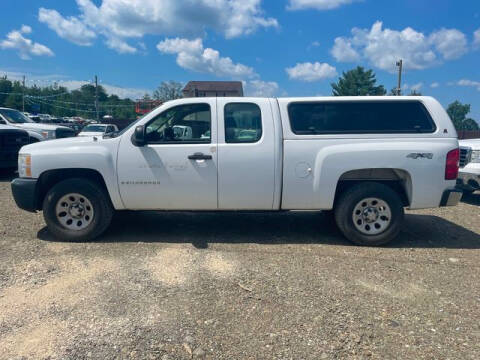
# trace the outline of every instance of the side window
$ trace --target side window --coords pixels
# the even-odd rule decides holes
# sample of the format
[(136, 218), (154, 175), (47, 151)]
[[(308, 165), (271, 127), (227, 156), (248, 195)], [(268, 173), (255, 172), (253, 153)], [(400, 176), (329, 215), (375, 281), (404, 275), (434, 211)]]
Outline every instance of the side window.
[(146, 127), (146, 138), (148, 143), (211, 143), (211, 112), (209, 104), (198, 103), (194, 104), (179, 105), (164, 111), (148, 123)]
[(336, 134), (349, 133), (353, 134), (374, 133), (432, 133), (437, 129), (424, 105), (417, 101), (401, 100), (403, 101), (367, 101), (303, 102), (291, 103), (288, 107), (289, 115), (292, 131), (297, 135), (316, 134)]
[(262, 136), (262, 126), (261, 111), (258, 105), (253, 103), (230, 103), (225, 105), (224, 111), (225, 131), (225, 139), (226, 143), (253, 143), (259, 141)]

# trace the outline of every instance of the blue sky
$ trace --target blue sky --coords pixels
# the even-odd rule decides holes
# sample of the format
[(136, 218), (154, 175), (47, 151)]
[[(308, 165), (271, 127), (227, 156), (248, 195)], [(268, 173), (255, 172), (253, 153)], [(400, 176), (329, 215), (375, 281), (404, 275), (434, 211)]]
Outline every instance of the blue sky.
[(395, 59), (402, 57), (405, 62), (404, 84), (406, 93), (415, 89), (439, 99), (445, 105), (457, 99), (472, 104), (472, 116), (480, 122), (480, 0), (403, 0), (395, 1), (373, 0), (78, 0), (2, 0), (0, 30), (0, 71), (14, 78), (25, 74), (30, 84), (46, 85), (56, 81), (73, 89), (97, 75), (110, 92), (133, 97), (152, 90), (164, 80), (186, 82), (190, 80), (244, 80), (247, 94), (269, 96), (290, 96), (331, 95), (330, 84), (344, 71), (359, 65), (374, 69), (380, 82), (390, 90), (396, 85)]

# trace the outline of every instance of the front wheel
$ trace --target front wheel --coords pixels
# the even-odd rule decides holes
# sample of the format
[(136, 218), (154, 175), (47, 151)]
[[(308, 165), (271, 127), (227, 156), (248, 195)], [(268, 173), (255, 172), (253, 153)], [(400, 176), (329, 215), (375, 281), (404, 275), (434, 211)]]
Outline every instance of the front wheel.
[(335, 206), (335, 218), (337, 225), (346, 238), (356, 244), (375, 246), (384, 244), (394, 239), (399, 234), (403, 220), (404, 214), (403, 204), (399, 195), (389, 187), (381, 183), (369, 182), (365, 182), (353, 186), (341, 194)]
[(114, 211), (108, 196), (101, 186), (90, 180), (79, 178), (71, 178), (63, 181), (55, 185), (46, 195), (43, 204), (43, 210), (44, 218), (51, 233), (56, 237), (63, 240), (72, 241), (84, 241), (93, 240), (104, 232), (110, 224)]

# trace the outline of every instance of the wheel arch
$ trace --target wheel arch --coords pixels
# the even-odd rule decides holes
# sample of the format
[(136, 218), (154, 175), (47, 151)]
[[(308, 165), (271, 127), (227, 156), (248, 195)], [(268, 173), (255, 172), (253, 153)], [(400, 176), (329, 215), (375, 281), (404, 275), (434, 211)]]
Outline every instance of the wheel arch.
[(111, 199), (104, 179), (101, 173), (94, 169), (78, 168), (67, 168), (63, 169), (57, 169), (44, 171), (39, 177), (36, 191), (35, 200), (36, 209), (41, 211), (43, 201), (48, 191), (55, 185), (64, 180), (72, 178), (83, 178), (88, 179), (100, 185), (100, 186), (105, 192), (109, 199)]
[(335, 201), (337, 200), (339, 195), (350, 187), (362, 182), (374, 182), (381, 183), (388, 186), (397, 193), (398, 193), (404, 206), (406, 207), (410, 206), (412, 197), (412, 178), (409, 172), (403, 169), (389, 168), (366, 168), (362, 169), (357, 169), (348, 171), (342, 174), (338, 180), (335, 193)]

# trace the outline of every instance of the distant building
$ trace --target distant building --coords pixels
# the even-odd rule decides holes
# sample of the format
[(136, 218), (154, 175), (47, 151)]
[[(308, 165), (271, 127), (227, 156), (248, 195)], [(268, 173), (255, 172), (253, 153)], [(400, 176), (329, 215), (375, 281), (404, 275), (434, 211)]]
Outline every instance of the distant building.
[(242, 82), (238, 81), (190, 81), (185, 87), (182, 91), (184, 97), (188, 98), (189, 97), (243, 97), (243, 87)]

